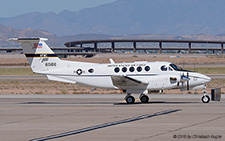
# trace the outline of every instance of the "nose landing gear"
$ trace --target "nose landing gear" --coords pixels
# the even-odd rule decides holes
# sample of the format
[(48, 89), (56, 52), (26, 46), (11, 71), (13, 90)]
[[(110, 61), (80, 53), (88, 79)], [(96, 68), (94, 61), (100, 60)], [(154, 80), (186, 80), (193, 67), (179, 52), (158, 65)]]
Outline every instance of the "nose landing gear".
[(201, 100), (202, 100), (203, 103), (209, 103), (210, 101), (210, 97), (207, 95), (206, 86), (203, 88), (203, 92), (204, 94)]
[(209, 103), (210, 101), (210, 97), (208, 95), (204, 95), (202, 98), (202, 102), (205, 103)]

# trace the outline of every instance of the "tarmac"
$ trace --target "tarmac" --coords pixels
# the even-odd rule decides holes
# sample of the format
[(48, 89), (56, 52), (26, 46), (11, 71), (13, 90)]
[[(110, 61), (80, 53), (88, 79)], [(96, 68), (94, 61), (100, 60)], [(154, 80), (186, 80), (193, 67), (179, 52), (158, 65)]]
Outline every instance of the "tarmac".
[[(202, 95), (187, 94), (173, 95), (165, 94), (149, 95), (151, 98), (151, 102), (144, 104), (140, 103), (137, 99), (135, 104), (126, 104), (123, 98), (126, 96), (121, 94), (103, 95), (96, 95), (89, 94), (85, 95), (0, 95), (0, 139), (4, 141), (19, 141), (34, 140), (38, 141), (42, 140), (71, 141), (107, 141), (113, 141), (117, 140), (124, 141), (147, 141), (152, 140), (156, 141), (165, 140), (169, 141), (178, 140), (225, 140), (225, 103), (223, 100), (224, 94), (221, 101), (212, 101), (207, 104), (203, 104), (200, 99)], [(137, 98), (138, 98), (138, 95), (133, 95)]]
[[(1, 74), (0, 79), (14, 80), (29, 79), (41, 79), (46, 80), (47, 78), (46, 76), (42, 75), (2, 75)], [(213, 79), (225, 79), (225, 74), (208, 74), (210, 75), (206, 75)]]

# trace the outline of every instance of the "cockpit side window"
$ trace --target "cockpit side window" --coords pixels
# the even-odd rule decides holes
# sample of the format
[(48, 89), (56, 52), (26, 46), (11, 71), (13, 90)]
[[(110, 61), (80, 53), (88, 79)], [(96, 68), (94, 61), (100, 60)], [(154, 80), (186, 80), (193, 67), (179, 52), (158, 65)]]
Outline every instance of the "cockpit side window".
[(170, 64), (171, 67), (176, 71), (183, 71), (183, 69), (179, 67), (174, 64)]
[(162, 66), (161, 67), (162, 72), (163, 71), (167, 71), (167, 67), (164, 65)]

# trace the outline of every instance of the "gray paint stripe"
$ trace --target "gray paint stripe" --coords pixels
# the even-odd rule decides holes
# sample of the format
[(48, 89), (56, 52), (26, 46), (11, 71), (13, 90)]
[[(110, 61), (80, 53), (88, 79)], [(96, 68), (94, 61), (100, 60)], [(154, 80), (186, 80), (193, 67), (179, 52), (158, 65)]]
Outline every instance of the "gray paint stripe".
[(29, 140), (31, 141), (43, 141), (52, 139), (59, 138), (63, 137), (77, 134), (90, 131), (99, 129), (103, 128), (117, 125), (140, 120), (153, 117), (157, 116), (164, 115), (176, 112), (181, 111), (180, 109), (176, 110), (168, 110), (160, 112), (159, 112), (152, 114), (144, 115), (136, 117), (123, 120), (114, 122), (107, 123), (99, 125), (94, 126), (81, 129), (67, 132), (58, 134), (45, 137), (34, 139)]

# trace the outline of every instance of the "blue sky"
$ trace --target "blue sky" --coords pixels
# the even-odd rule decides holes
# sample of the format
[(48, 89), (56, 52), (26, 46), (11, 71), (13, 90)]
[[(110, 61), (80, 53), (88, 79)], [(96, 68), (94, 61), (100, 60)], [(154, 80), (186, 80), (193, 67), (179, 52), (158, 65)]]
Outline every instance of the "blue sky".
[(26, 13), (32, 12), (36, 12), (36, 11), (44, 13), (51, 11), (57, 13), (58, 13), (64, 10), (77, 11), (78, 11), (85, 8), (94, 7), (103, 4), (111, 3), (117, 0), (1, 0), (0, 3), (0, 17), (11, 17), (19, 15)]

